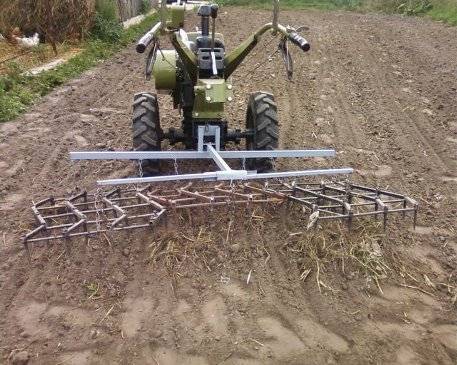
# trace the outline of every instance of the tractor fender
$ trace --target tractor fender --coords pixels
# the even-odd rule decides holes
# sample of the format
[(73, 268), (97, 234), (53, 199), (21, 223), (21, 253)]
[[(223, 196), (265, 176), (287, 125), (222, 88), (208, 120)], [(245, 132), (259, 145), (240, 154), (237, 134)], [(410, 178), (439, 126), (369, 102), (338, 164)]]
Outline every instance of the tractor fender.
[(177, 53), (173, 50), (163, 50), (157, 52), (157, 57), (153, 69), (153, 74), (155, 81), (155, 86), (158, 91), (170, 91), (175, 89), (176, 83), (176, 70)]

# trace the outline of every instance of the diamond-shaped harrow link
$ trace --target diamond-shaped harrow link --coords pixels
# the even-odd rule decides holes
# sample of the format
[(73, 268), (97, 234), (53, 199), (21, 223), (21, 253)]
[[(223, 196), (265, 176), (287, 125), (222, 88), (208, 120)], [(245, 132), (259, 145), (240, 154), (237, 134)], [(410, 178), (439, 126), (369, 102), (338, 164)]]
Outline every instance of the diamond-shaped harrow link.
[(380, 189), (372, 188), (346, 182), (324, 183), (305, 183), (295, 181), (291, 183), (283, 182), (269, 185), (269, 189), (286, 195), (289, 201), (300, 204), (308, 208), (315, 221), (324, 220), (334, 220), (338, 219), (346, 221), (350, 229), (354, 218), (370, 216), (377, 218), (381, 217), (383, 221), (384, 230), (387, 225), (388, 215), (394, 213), (401, 213), (404, 218), (407, 213), (412, 213), (414, 227), (416, 226), (418, 205), (416, 201), (405, 195)]
[(152, 228), (171, 211), (209, 207), (211, 209), (224, 206), (279, 205), (286, 202), (304, 207), (305, 213), (310, 215), (313, 225), (321, 220), (345, 220), (350, 227), (356, 217), (381, 216), (386, 227), (388, 215), (394, 213), (412, 213), (415, 226), (418, 205), (413, 199), (397, 193), (346, 183), (306, 183), (298, 181), (286, 182), (219, 184), (210, 183), (194, 185), (190, 183), (171, 189), (157, 189), (154, 184), (141, 189), (133, 188), (124, 189), (120, 188), (107, 192), (88, 193), (84, 191), (69, 198), (49, 198), (33, 204), (32, 210), (38, 225), (23, 237), (23, 244), (29, 253), (29, 244), (62, 240), (68, 253), (71, 248), (71, 239), (84, 238), (87, 244), (89, 238), (102, 233)]

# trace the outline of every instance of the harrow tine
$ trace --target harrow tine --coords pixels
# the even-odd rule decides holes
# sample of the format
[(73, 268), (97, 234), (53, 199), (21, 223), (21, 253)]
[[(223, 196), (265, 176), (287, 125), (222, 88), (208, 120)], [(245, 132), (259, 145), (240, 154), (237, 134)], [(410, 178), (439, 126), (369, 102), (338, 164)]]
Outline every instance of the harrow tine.
[[(318, 228), (318, 222), (326, 220), (345, 220), (350, 231), (353, 227), (354, 218), (383, 215), (383, 228), (387, 228), (388, 216), (394, 213), (405, 214), (412, 211), (416, 227), (418, 206), (417, 202), (404, 195), (347, 183), (305, 183), (298, 181), (287, 182), (280, 181), (276, 183), (267, 183), (261, 184), (257, 182), (231, 184), (230, 188), (223, 184), (212, 185), (208, 184), (195, 186), (190, 183), (174, 189), (153, 189), (149, 186), (141, 190), (129, 188), (125, 189), (117, 188), (104, 194), (99, 192), (93, 193), (82, 192), (69, 198), (49, 198), (32, 205), (32, 211), (38, 225), (24, 236), (22, 242), (31, 263), (31, 243), (62, 239), (67, 253), (70, 254), (73, 238), (84, 237), (87, 245), (90, 237), (100, 234), (146, 228), (153, 228), (163, 220), (167, 225), (169, 215), (175, 216), (182, 210), (191, 224), (199, 214), (193, 210), (200, 209), (203, 217), (209, 216), (206, 210), (227, 207), (234, 216), (236, 206), (242, 205), (252, 211), (254, 205), (266, 205), (278, 206), (283, 227), (287, 226), (287, 214), (292, 205), (305, 207), (304, 213), (310, 214), (308, 226)], [(105, 219), (97, 217), (101, 211)], [(97, 206), (101, 201), (103, 208)]]
[(23, 239), (23, 244), (26, 251), (26, 253), (28, 260), (29, 264), (33, 263), (32, 262), (30, 248), (26, 238)]

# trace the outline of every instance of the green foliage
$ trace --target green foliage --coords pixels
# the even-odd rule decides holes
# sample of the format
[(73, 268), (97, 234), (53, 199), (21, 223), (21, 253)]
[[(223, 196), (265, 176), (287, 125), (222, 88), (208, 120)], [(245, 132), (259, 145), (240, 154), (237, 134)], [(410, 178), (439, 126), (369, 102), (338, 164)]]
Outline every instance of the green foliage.
[(406, 15), (417, 15), (426, 13), (426, 12), (432, 8), (432, 5), (430, 0), (419, 0), (413, 1), (409, 0), (411, 1), (403, 1), (398, 8), (399, 12), (400, 12)]
[(118, 18), (117, 14), (116, 5), (114, 1), (110, 0), (96, 0), (96, 13), (93, 26), (91, 30), (91, 34), (92, 38), (101, 40), (107, 42), (116, 43), (120, 40), (123, 28)]
[(91, 30), (91, 34), (92, 38), (98, 39), (107, 42), (116, 43), (120, 41), (122, 30), (122, 26), (118, 20), (113, 20), (104, 18), (101, 14), (97, 13), (95, 17), (94, 24)]
[[(279, 5), (283, 8), (309, 8), (328, 9), (326, 10), (335, 9), (354, 9), (358, 7), (363, 0), (282, 0)], [(272, 8), (273, 0), (258, 0), (254, 1), (248, 0), (219, 0), (218, 3), (222, 5), (240, 5), (244, 6), (248, 5), (252, 6), (252, 5), (264, 8)]]
[(116, 21), (118, 20), (117, 9), (117, 8), (116, 4), (114, 0), (96, 0), (95, 5), (96, 12), (104, 19), (109, 20)]
[(366, 1), (364, 5), (370, 10), (374, 10), (389, 13), (398, 13), (406, 15), (417, 15), (425, 13), (432, 8), (432, 4), (431, 0), (372, 0), (370, 1)]
[(0, 122), (7, 121), (13, 119), (25, 111), (27, 107), (31, 104), (39, 97), (45, 95), (57, 86), (61, 85), (67, 81), (78, 76), (85, 71), (93, 67), (101, 61), (110, 57), (120, 49), (132, 43), (141, 35), (151, 28), (151, 25), (155, 23), (157, 19), (156, 15), (150, 15), (142, 22), (127, 29), (122, 31), (117, 42), (104, 41), (100, 39), (91, 39), (84, 44), (84, 50), (80, 53), (65, 63), (52, 70), (43, 72), (36, 76), (26, 75), (19, 65), (12, 63), (8, 65), (8, 71), (6, 75), (0, 77)]
[(433, 1), (432, 7), (427, 14), (433, 19), (443, 21), (447, 23), (452, 25), (457, 26), (457, 1), (453, 0), (440, 0), (438, 1)]
[(31, 51), (34, 55), (34, 58), (42, 62), (44, 62), (47, 58), (47, 49), (45, 45), (46, 44), (40, 43), (37, 46), (30, 48), (30, 53)]
[[(420, 15), (429, 16), (434, 19), (443, 21), (452, 25), (457, 25), (457, 0), (281, 0), (280, 5), (282, 9), (293, 8), (302, 9), (313, 8), (329, 10), (342, 9), (347, 10), (370, 11), (375, 11), (389, 13), (397, 13), (407, 15)], [(219, 0), (220, 5), (232, 5), (251, 6), (272, 9), (273, 0)]]
[(141, 4), (140, 13), (142, 14), (146, 14), (150, 11), (152, 7), (151, 0), (142, 0)]
[(9, 120), (15, 117), (20, 113), (25, 110), (26, 106), (31, 103), (36, 96), (33, 92), (29, 92), (22, 87), (27, 82), (28, 77), (23, 74), (23, 71), (17, 63), (10, 63), (8, 66), (8, 70), (6, 75), (0, 77), (0, 122), (3, 121)]
[(100, 295), (99, 291), (100, 287), (99, 283), (98, 283), (93, 282), (86, 285), (86, 288), (88, 299), (96, 299), (100, 297)]

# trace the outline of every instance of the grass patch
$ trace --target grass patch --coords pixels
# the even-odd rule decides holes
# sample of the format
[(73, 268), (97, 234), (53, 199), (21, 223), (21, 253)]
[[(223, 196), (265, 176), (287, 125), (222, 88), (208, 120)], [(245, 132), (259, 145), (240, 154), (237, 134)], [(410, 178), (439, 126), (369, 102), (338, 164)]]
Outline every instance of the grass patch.
[(443, 0), (439, 1), (434, 1), (431, 9), (426, 14), (435, 20), (443, 21), (451, 25), (457, 26), (457, 1), (453, 0)]
[[(280, 5), (281, 8), (285, 8), (302, 9), (313, 8), (325, 10), (348, 9), (355, 9), (361, 6), (363, 0), (281, 0)], [(272, 7), (272, 0), (223, 0), (219, 2), (222, 5), (247, 6), (252, 6), (271, 9)]]
[[(452, 25), (457, 25), (457, 0), (281, 0), (280, 5), (282, 9), (309, 9), (311, 8), (325, 10), (338, 10), (373, 11), (393, 14), (393, 13), (418, 16), (428, 16), (435, 20), (440, 20)], [(221, 5), (253, 6), (259, 8), (272, 9), (272, 0), (222, 0)]]
[(140, 23), (120, 32), (116, 39), (104, 38), (100, 39), (92, 38), (82, 44), (83, 51), (62, 65), (52, 70), (43, 72), (36, 76), (25, 75), (24, 70), (17, 64), (10, 62), (6, 75), (0, 76), (0, 122), (4, 122), (15, 118), (27, 109), (27, 107), (40, 97), (45, 95), (57, 86), (61, 85), (67, 81), (79, 76), (85, 71), (93, 67), (101, 61), (110, 57), (124, 47), (137, 40), (138, 37), (150, 29), (153, 24), (158, 18), (155, 14), (148, 17)]

